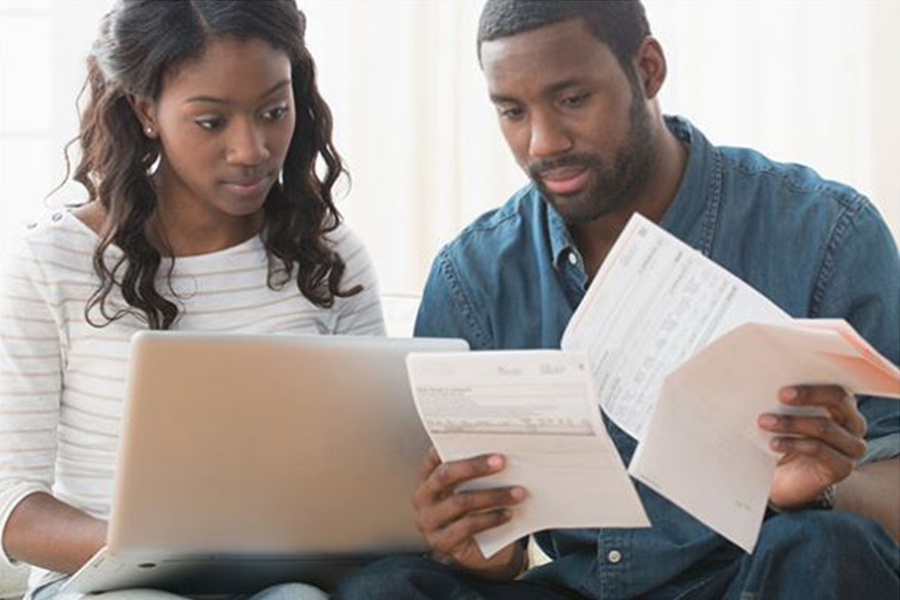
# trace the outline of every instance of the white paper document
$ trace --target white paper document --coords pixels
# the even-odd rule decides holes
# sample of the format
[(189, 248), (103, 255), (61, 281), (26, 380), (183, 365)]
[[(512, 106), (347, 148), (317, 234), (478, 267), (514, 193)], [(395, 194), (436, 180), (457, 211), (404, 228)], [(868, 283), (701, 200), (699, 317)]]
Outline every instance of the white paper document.
[(475, 536), (483, 555), (488, 557), (515, 540), (542, 529), (573, 527), (645, 527), (650, 525), (634, 487), (600, 418), (587, 359), (583, 353), (533, 351), (411, 354), (407, 361), (411, 385), (420, 416), (444, 462), (490, 453), (500, 453), (506, 456), (507, 467), (496, 475), (478, 480), (464, 489), (522, 486), (528, 491), (527, 500), (513, 510), (513, 519), (504, 525)]
[(562, 338), (562, 349), (588, 351), (595, 377), (598, 400), (605, 413), (621, 428), (637, 440), (642, 441), (665, 377), (699, 350), (726, 332), (746, 322), (769, 323), (789, 323), (790, 317), (763, 295), (720, 266), (639, 214), (635, 214), (629, 221), (592, 282), (586, 295), (571, 319)]

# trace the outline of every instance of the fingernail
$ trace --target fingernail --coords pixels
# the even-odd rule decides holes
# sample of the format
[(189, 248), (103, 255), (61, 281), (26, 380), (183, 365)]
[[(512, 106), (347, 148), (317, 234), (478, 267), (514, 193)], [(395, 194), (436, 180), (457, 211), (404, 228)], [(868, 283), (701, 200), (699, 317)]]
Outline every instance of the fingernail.
[(792, 401), (796, 399), (799, 395), (799, 391), (794, 387), (788, 387), (782, 389), (780, 395), (782, 400), (787, 401)]
[(502, 468), (503, 464), (503, 458), (498, 455), (491, 455), (488, 460), (488, 466), (493, 469), (498, 469)]
[(764, 414), (759, 418), (759, 422), (760, 426), (767, 428), (774, 428), (778, 423), (778, 419), (776, 416), (769, 414)]
[(526, 494), (524, 489), (520, 487), (515, 487), (510, 490), (511, 497), (515, 500), (520, 500), (524, 499)]
[(770, 445), (774, 450), (778, 450), (783, 449), (785, 445), (784, 441), (780, 438), (776, 438), (772, 440), (771, 441)]

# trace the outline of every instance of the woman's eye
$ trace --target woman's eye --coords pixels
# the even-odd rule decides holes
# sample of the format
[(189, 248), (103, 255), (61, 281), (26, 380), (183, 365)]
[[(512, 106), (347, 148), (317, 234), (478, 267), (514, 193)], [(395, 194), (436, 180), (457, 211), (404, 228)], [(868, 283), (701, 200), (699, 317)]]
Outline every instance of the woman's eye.
[(288, 108), (285, 106), (279, 106), (263, 112), (263, 116), (267, 121), (274, 122), (281, 121), (285, 117), (288, 112)]
[(209, 131), (213, 131), (219, 129), (224, 123), (224, 119), (216, 117), (214, 118), (203, 118), (195, 119), (195, 123), (203, 129)]

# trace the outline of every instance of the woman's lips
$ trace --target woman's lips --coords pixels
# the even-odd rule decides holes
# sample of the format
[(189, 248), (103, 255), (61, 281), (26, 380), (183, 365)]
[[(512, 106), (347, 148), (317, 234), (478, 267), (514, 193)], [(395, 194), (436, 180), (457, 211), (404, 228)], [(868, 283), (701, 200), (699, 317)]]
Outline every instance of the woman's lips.
[(265, 189), (269, 181), (269, 176), (241, 181), (226, 181), (221, 185), (230, 193), (240, 196), (254, 196), (262, 193)]
[(586, 186), (590, 173), (590, 169), (586, 167), (580, 167), (576, 168), (567, 168), (548, 171), (541, 175), (541, 179), (547, 189), (552, 193), (560, 195), (566, 195), (578, 192)]

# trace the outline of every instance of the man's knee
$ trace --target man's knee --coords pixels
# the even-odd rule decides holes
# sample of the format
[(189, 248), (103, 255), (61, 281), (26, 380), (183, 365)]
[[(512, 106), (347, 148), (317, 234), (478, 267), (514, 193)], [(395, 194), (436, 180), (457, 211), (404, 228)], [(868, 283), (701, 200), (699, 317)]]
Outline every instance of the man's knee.
[(816, 556), (820, 560), (842, 560), (856, 556), (861, 552), (870, 552), (882, 549), (889, 549), (896, 545), (887, 533), (877, 524), (869, 520), (850, 513), (835, 511), (810, 510), (781, 514), (767, 521), (762, 528), (756, 553), (772, 553), (781, 555), (801, 549)]
[(442, 566), (426, 558), (415, 556), (394, 556), (371, 563), (355, 574), (347, 577), (340, 582), (333, 596), (337, 600), (394, 600), (400, 598), (416, 598), (427, 597), (421, 590), (422, 586), (430, 587), (429, 580), (438, 580), (446, 576), (440, 571)]
[[(748, 582), (752, 590), (803, 589), (810, 594), (816, 594), (815, 588), (824, 593), (823, 597), (853, 597), (845, 594), (866, 589), (869, 597), (876, 598), (885, 597), (884, 591), (896, 592), (900, 579), (900, 548), (884, 529), (872, 521), (849, 513), (837, 511), (800, 511), (778, 515), (770, 519), (764, 524), (757, 546), (749, 563), (751, 572)], [(767, 596), (778, 597), (773, 591)]]

